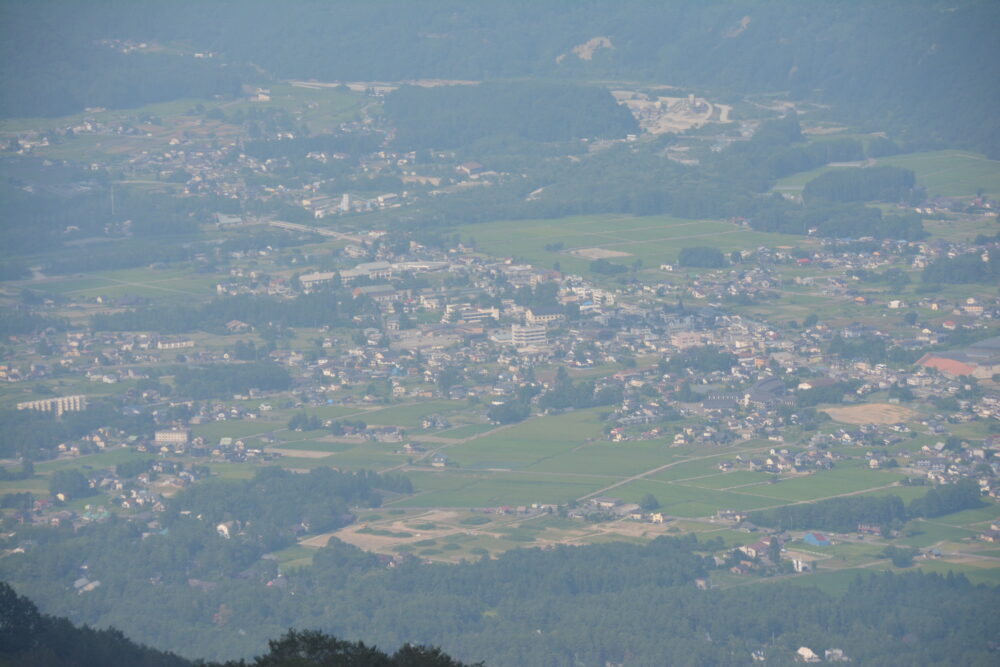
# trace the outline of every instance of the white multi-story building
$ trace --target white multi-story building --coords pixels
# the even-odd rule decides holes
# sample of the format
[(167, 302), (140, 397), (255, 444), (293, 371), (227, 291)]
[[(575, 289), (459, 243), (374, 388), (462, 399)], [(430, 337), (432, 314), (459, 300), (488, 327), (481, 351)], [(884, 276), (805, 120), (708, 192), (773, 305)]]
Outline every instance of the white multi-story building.
[(530, 346), (539, 347), (547, 345), (546, 327), (542, 325), (521, 325), (513, 324), (511, 330), (511, 338), (512, 344), (516, 347), (526, 347)]
[(57, 416), (61, 415), (65, 412), (76, 411), (81, 411), (85, 409), (87, 404), (86, 396), (82, 395), (73, 395), (18, 403), (16, 406), (18, 410), (34, 410), (44, 412), (54, 412)]
[(154, 440), (156, 444), (187, 444), (190, 439), (190, 432), (186, 429), (166, 429), (155, 431)]

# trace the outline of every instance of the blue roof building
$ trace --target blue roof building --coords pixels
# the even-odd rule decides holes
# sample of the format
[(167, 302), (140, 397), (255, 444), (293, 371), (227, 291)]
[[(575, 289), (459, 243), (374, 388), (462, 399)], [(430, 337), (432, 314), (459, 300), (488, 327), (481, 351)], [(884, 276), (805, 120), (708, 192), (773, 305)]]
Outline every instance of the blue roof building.
[(813, 546), (822, 547), (832, 546), (830, 541), (824, 534), (813, 532), (805, 533), (804, 539), (803, 537), (804, 542)]

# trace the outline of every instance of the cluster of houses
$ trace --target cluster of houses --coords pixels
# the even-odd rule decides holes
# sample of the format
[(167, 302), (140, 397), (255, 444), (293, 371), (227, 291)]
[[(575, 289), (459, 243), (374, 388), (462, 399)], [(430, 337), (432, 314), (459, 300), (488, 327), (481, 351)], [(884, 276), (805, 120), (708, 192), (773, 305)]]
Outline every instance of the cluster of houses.
[[(378, 231), (349, 244), (340, 254), (341, 269), (297, 275), (297, 281), (277, 281), (258, 269), (234, 268), (230, 277), (255, 290), (288, 299), (330, 284), (372, 304), (365, 325), (347, 340), (332, 330), (323, 336), (319, 355), (289, 349), (262, 353), (293, 371), (295, 405), (475, 397), (488, 406), (512, 401), (527, 384), (545, 393), (552, 380), (534, 377), (536, 369), (554, 363), (581, 369), (652, 355), (667, 360), (686, 351), (711, 346), (732, 355), (733, 365), (708, 371), (691, 368), (666, 372), (657, 366), (624, 370), (598, 381), (595, 389), (620, 389), (622, 401), (610, 409), (606, 437), (615, 442), (664, 438), (674, 445), (718, 445), (757, 437), (782, 442), (785, 429), (802, 424), (802, 414), (792, 409), (799, 393), (848, 382), (854, 388), (843, 400), (859, 402), (870, 394), (904, 388), (916, 401), (955, 395), (958, 409), (924, 425), (929, 433), (945, 433), (950, 423), (1000, 418), (1000, 393), (988, 386), (1000, 355), (998, 339), (985, 339), (953, 352), (935, 351), (908, 368), (843, 358), (825, 351), (833, 340), (877, 340), (906, 349), (927, 347), (939, 341), (943, 330), (915, 324), (909, 338), (862, 323), (833, 328), (821, 322), (791, 331), (712, 305), (663, 307), (666, 292), (676, 286), (627, 283), (616, 289), (602, 288), (579, 276), (479, 255), (469, 247), (434, 249), (412, 241), (400, 248), (378, 243)], [(190, 362), (239, 363), (229, 350), (199, 346), (194, 339), (145, 333), (74, 332), (25, 338), (23, 344), (47, 343), (60, 370), (107, 383), (145, 379), (145, 368), (181, 354)], [(805, 472), (835, 464), (827, 447), (838, 443), (888, 450), (913, 435), (907, 424), (864, 424), (814, 436), (805, 450), (726, 463), (734, 468), (779, 472)], [(981, 463), (994, 470), (997, 462), (990, 457), (943, 461), (941, 455), (897, 462), (942, 483), (963, 475), (983, 475), (984, 491), (993, 492)], [(266, 460), (272, 452), (242, 443), (206, 443), (195, 440), (187, 443), (136, 443), (148, 451), (199, 453), (227, 460)], [(735, 281), (763, 285), (774, 268), (796, 260), (785, 252), (757, 249), (757, 264)], [(259, 417), (256, 411), (245, 407), (219, 411), (201, 407), (188, 423)], [(852, 254), (833, 242), (810, 261), (855, 267)], [(133, 411), (163, 401), (155, 382), (129, 392)], [(902, 252), (902, 242), (883, 242), (867, 262), (882, 262)], [(9, 381), (45, 375), (49, 366), (41, 362), (17, 375), (10, 366), (1, 370)], [(346, 436), (402, 442), (405, 434), (371, 430)], [(696, 282), (731, 280), (731, 271), (701, 274)], [(686, 384), (700, 400), (678, 400), (674, 393)], [(409, 287), (412, 276), (433, 276), (432, 286)], [(867, 459), (872, 468), (888, 465), (894, 459), (875, 454)], [(988, 383), (978, 392), (970, 392), (968, 374)], [(252, 327), (235, 319), (226, 327), (245, 334)], [(226, 294), (236, 289), (230, 281), (216, 287)], [(532, 294), (549, 294), (544, 303), (532, 303)], [(931, 257), (938, 247), (930, 243), (925, 250)], [(267, 399), (259, 391), (247, 396)]]

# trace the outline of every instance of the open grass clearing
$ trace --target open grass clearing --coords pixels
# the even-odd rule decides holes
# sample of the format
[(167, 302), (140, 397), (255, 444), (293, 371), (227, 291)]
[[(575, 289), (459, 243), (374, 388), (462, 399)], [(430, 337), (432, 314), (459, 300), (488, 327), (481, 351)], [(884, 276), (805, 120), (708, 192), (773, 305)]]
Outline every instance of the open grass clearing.
[(877, 164), (902, 167), (913, 170), (917, 176), (917, 183), (927, 189), (929, 195), (933, 196), (938, 195), (960, 197), (976, 195), (979, 190), (992, 197), (1000, 196), (1000, 161), (990, 160), (983, 155), (967, 151), (955, 150), (938, 151), (904, 154), (877, 159)]
[(971, 529), (947, 525), (934, 520), (917, 519), (907, 523), (896, 542), (903, 545), (922, 548), (932, 546), (941, 542), (952, 541), (959, 541), (974, 537), (978, 531)]
[(784, 479), (777, 483), (751, 487), (754, 494), (789, 502), (810, 501), (853, 493), (887, 485), (901, 479), (903, 475), (878, 471), (843, 468), (835, 468), (831, 470), (821, 471), (792, 479)]
[[(980, 154), (958, 149), (904, 154), (878, 158), (874, 163), (879, 166), (897, 166), (915, 171), (918, 185), (924, 187), (930, 196), (969, 197), (981, 190), (987, 195), (993, 197), (1000, 196), (1000, 161), (990, 160)], [(819, 168), (791, 175), (777, 181), (774, 191), (786, 193), (799, 193), (809, 181), (827, 172), (848, 167), (827, 165)]]
[(697, 488), (668, 482), (661, 482), (650, 479), (642, 479), (633, 481), (609, 491), (608, 495), (619, 498), (626, 502), (636, 503), (646, 494), (652, 494), (660, 504), (660, 511), (672, 516), (693, 518), (712, 516), (720, 509), (748, 510), (760, 509), (781, 504), (778, 500), (741, 493)]
[(994, 502), (990, 502), (986, 506), (979, 508), (966, 510), (935, 518), (934, 522), (955, 526), (959, 526), (972, 527), (978, 525), (980, 529), (984, 530), (988, 529), (988, 524), (997, 520), (1000, 516), (1000, 504)]
[(315, 550), (297, 544), (268, 554), (264, 557), (276, 561), (281, 572), (286, 572), (295, 568), (311, 566), (315, 554)]

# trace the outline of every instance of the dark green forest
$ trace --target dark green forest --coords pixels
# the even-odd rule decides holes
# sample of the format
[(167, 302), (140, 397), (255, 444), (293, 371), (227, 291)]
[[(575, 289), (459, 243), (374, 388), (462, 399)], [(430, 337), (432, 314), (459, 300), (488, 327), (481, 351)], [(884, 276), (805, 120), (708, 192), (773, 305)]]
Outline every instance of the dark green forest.
[(639, 131), (636, 121), (625, 107), (618, 105), (606, 88), (536, 81), (518, 82), (488, 82), (473, 86), (447, 86), (432, 88), (405, 86), (389, 94), (385, 101), (385, 113), (396, 129), (395, 144), (405, 150), (432, 148), (449, 149), (467, 145), (489, 136), (508, 136), (531, 141), (552, 142), (591, 137), (622, 138), (628, 133)]
[[(4, 558), (0, 574), (49, 613), (64, 614), (99, 627), (114, 625), (133, 639), (193, 657), (223, 659), (264, 652), (266, 637), (279, 637), (288, 627), (315, 628), (352, 641), (356, 638), (386, 646), (417, 644), (439, 646), (458, 659), (497, 665), (604, 665), (607, 661), (641, 665), (751, 665), (750, 651), (763, 650), (772, 664), (791, 664), (797, 647), (840, 648), (857, 663), (887, 665), (990, 665), (996, 661), (990, 644), (992, 612), (1000, 602), (997, 588), (971, 585), (962, 575), (862, 574), (842, 595), (831, 595), (810, 587), (779, 583), (705, 591), (695, 588), (694, 578), (711, 577), (715, 562), (705, 555), (723, 545), (666, 536), (644, 546), (624, 543), (511, 551), (497, 559), (457, 565), (423, 564), (412, 558), (389, 569), (380, 558), (334, 540), (315, 554), (314, 565), (278, 575), (272, 560), (245, 566), (253, 543), (241, 535), (229, 540), (193, 527), (194, 517), (172, 523), (169, 531), (142, 538), (143, 530), (120, 521), (85, 529), (70, 538), (55, 528), (35, 528), (35, 552)], [(82, 596), (72, 592), (69, 584), (78, 577), (85, 552), (89, 577), (103, 584)]]
[[(0, 665), (82, 667), (106, 667), (110, 665), (128, 665), (132, 667), (187, 667), (195, 664), (174, 654), (155, 650), (135, 643), (113, 628), (102, 630), (75, 626), (65, 618), (41, 614), (30, 600), (17, 594), (8, 584), (0, 582)], [(289, 631), (280, 637), (269, 641), (267, 652), (251, 660), (226, 661), (225, 667), (385, 667), (464, 667), (460, 663), (438, 649), (405, 644), (391, 655), (363, 642), (344, 641), (317, 631)]]
[(173, 654), (158, 651), (136, 644), (115, 629), (99, 630), (85, 626), (77, 627), (64, 618), (41, 614), (31, 600), (19, 595), (6, 583), (0, 581), (0, 665), (40, 667), (44, 665), (75, 667), (101, 667), (114, 664), (141, 667), (187, 667), (190, 662)]

